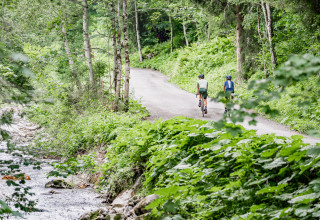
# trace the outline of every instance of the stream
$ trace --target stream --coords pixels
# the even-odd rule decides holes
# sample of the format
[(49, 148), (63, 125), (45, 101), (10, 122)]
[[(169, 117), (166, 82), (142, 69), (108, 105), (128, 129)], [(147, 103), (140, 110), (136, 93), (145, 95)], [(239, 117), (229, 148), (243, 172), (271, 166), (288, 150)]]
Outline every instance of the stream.
[[(20, 149), (31, 144), (35, 136), (36, 132), (42, 131), (37, 125), (30, 123), (26, 118), (21, 117), (22, 107), (20, 106), (11, 106), (6, 109), (2, 109), (1, 112), (12, 110), (13, 112), (13, 123), (10, 125), (2, 125), (1, 130), (7, 131), (10, 135), (17, 149), (12, 153), (8, 153), (7, 148), (7, 141), (0, 141), (0, 169), (8, 169), (9, 164), (2, 163), (5, 161), (13, 160), (13, 164), (18, 164), (22, 161), (34, 160), (40, 163), (40, 169), (34, 169), (34, 165), (25, 166), (22, 162), (19, 173), (25, 173), (32, 180), (27, 180), (23, 187), (31, 187), (30, 192), (35, 194), (26, 198), (32, 201), (36, 201), (35, 208), (39, 211), (27, 213), (20, 211), (25, 219), (36, 220), (45, 220), (56, 219), (66, 220), (77, 219), (84, 213), (100, 208), (105, 207), (102, 203), (103, 199), (99, 198), (99, 194), (95, 192), (92, 188), (78, 189), (61, 189), (45, 188), (45, 184), (51, 180), (56, 179), (52, 177), (48, 178), (46, 174), (50, 172), (53, 168), (50, 164), (54, 160), (41, 159), (28, 155), (19, 150)], [(1, 179), (5, 176), (0, 174), (0, 199), (4, 201), (12, 195), (15, 187), (11, 186), (7, 186), (6, 180)], [(10, 216), (9, 219), (21, 219), (21, 218)]]

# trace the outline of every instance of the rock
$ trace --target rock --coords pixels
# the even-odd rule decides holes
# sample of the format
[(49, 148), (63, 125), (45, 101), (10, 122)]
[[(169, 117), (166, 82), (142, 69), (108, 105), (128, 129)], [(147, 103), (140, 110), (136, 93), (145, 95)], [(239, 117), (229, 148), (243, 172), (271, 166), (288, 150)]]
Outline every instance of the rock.
[(73, 188), (72, 184), (69, 183), (62, 179), (55, 179), (57, 180), (53, 180), (45, 184), (45, 188), (56, 188), (71, 189)]
[(150, 195), (141, 200), (134, 208), (134, 213), (138, 216), (142, 215), (150, 211), (151, 210), (147, 210), (144, 208), (150, 204), (150, 203), (159, 198), (159, 196), (154, 194)]
[(145, 213), (145, 214), (135, 217), (134, 220), (140, 220), (149, 219), (146, 217), (148, 217), (150, 213)]
[(53, 190), (52, 190), (47, 193), (51, 194), (60, 194), (60, 193)]
[(79, 220), (111, 220), (111, 218), (108, 213), (108, 212), (102, 209), (98, 209), (98, 210), (83, 214), (84, 215), (80, 216)]
[(85, 183), (79, 183), (81, 184), (77, 184), (77, 188), (80, 189), (84, 189), (90, 186), (91, 185), (89, 185)]
[(126, 206), (123, 211), (123, 212), (125, 216), (129, 216), (131, 214), (130, 211), (131, 211), (133, 207), (131, 206)]
[(141, 200), (142, 199), (135, 199), (137, 200), (133, 200), (134, 205), (138, 204)]
[(114, 207), (121, 208), (122, 208), (128, 205), (128, 202), (131, 197), (132, 197), (133, 193), (133, 191), (131, 190), (127, 190), (123, 192), (117, 196), (114, 200), (111, 205)]
[(124, 212), (124, 207), (113, 207), (113, 210), (118, 214), (123, 214)]

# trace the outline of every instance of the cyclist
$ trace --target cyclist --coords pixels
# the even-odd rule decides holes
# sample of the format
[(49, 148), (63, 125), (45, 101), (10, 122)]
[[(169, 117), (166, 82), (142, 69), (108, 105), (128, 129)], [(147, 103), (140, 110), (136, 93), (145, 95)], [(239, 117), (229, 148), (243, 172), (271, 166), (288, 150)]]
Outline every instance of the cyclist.
[(207, 94), (208, 88), (208, 84), (207, 80), (204, 79), (204, 74), (201, 74), (198, 76), (199, 80), (197, 83), (197, 89), (199, 96), (199, 102), (198, 106), (201, 107), (201, 98), (203, 95), (205, 108), (204, 110), (206, 115), (207, 113), (207, 100), (208, 92)]
[[(234, 82), (230, 80), (232, 79), (231, 75), (227, 75), (224, 84), (225, 99), (227, 100), (231, 97), (232, 100), (234, 96)], [(225, 106), (225, 112), (227, 112), (227, 108)]]

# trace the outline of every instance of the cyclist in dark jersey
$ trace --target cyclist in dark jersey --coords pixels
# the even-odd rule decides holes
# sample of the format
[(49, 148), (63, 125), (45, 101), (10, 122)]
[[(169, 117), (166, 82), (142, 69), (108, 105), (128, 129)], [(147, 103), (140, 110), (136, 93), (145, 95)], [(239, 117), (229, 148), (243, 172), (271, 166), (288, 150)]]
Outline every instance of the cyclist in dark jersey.
[[(225, 80), (224, 85), (225, 99), (227, 100), (231, 97), (232, 100), (234, 96), (234, 82), (232, 81), (231, 80), (232, 77), (229, 75), (226, 76), (226, 82)], [(225, 111), (226, 113), (227, 109), (225, 106)]]

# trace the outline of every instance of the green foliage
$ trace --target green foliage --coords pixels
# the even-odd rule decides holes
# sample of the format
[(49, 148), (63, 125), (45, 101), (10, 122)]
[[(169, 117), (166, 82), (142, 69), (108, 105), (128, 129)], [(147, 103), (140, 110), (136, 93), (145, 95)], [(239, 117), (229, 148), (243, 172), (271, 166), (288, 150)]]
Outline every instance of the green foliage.
[[(226, 129), (217, 130), (211, 122), (178, 117), (167, 121), (158, 120), (154, 123), (146, 122), (137, 125), (118, 136), (108, 150), (106, 156), (108, 160), (104, 166), (107, 184), (115, 184), (110, 180), (115, 176), (125, 178), (117, 181), (123, 183), (128, 179), (132, 179), (136, 168), (145, 170), (144, 194), (156, 193), (161, 197), (148, 207), (153, 209), (152, 213), (155, 219), (168, 217), (186, 219), (250, 219), (254, 218), (265, 219), (295, 218), (304, 219), (316, 218), (319, 211), (318, 203), (320, 196), (318, 186), (319, 146), (309, 146), (301, 141), (302, 136), (294, 136), (287, 138), (270, 135), (257, 136), (255, 131), (249, 131), (237, 126), (242, 132), (233, 137)], [(131, 176), (119, 175), (115, 174), (131, 169), (133, 173)]]
[(30, 101), (31, 95), (33, 88), (30, 83), (31, 76), (33, 78), (33, 73), (27, 68), (28, 58), (24, 54), (20, 53), (13, 52), (5, 45), (0, 42), (0, 83), (1, 87), (0, 92), (0, 96), (1, 102), (12, 102), (12, 101), (25, 103)]
[[(261, 84), (268, 87), (268, 85), (272, 84), (273, 89), (271, 89), (272, 93), (264, 97), (265, 104), (269, 105), (272, 108), (277, 109), (280, 113), (275, 119), (282, 123), (286, 124), (299, 131), (320, 130), (318, 121), (320, 117), (319, 108), (320, 103), (318, 98), (320, 95), (318, 89), (320, 83), (318, 74), (320, 70), (320, 58), (309, 54), (301, 56), (293, 56), (285, 63), (276, 70), (275, 75), (275, 79), (270, 79)], [(250, 85), (259, 84), (258, 81), (253, 81)], [(279, 96), (281, 99), (274, 99), (275, 96)], [(263, 91), (264, 89), (258, 88)]]
[(80, 172), (85, 172), (93, 173), (98, 170), (98, 168), (96, 158), (96, 153), (91, 153), (93, 154), (82, 155), (81, 157), (79, 154), (77, 158), (71, 157), (67, 158), (64, 162), (57, 162), (59, 163), (54, 162), (52, 165), (54, 166), (54, 170), (49, 172), (47, 176), (52, 176), (59, 177), (61, 176), (65, 178), (69, 175), (75, 175), (79, 173)]
[(22, 218), (22, 215), (18, 212), (12, 210), (6, 203), (1, 200), (0, 201), (0, 219), (4, 219), (1, 217), (5, 215), (9, 215), (9, 214), (13, 216), (20, 217)]
[(37, 143), (39, 147), (61, 154), (70, 156), (75, 154), (82, 153), (99, 146), (104, 146), (119, 135), (123, 129), (127, 129), (133, 126), (148, 114), (144, 108), (134, 102), (130, 102), (130, 112), (126, 113), (114, 113), (109, 111), (104, 107), (95, 102), (86, 104), (91, 104), (85, 110), (81, 110), (79, 115), (79, 109), (72, 108), (63, 104), (58, 101), (55, 105), (43, 104), (34, 105), (28, 109), (28, 114), (31, 119), (41, 125), (45, 125), (48, 129), (46, 130), (50, 136), (50, 140), (43, 141), (40, 138)]

